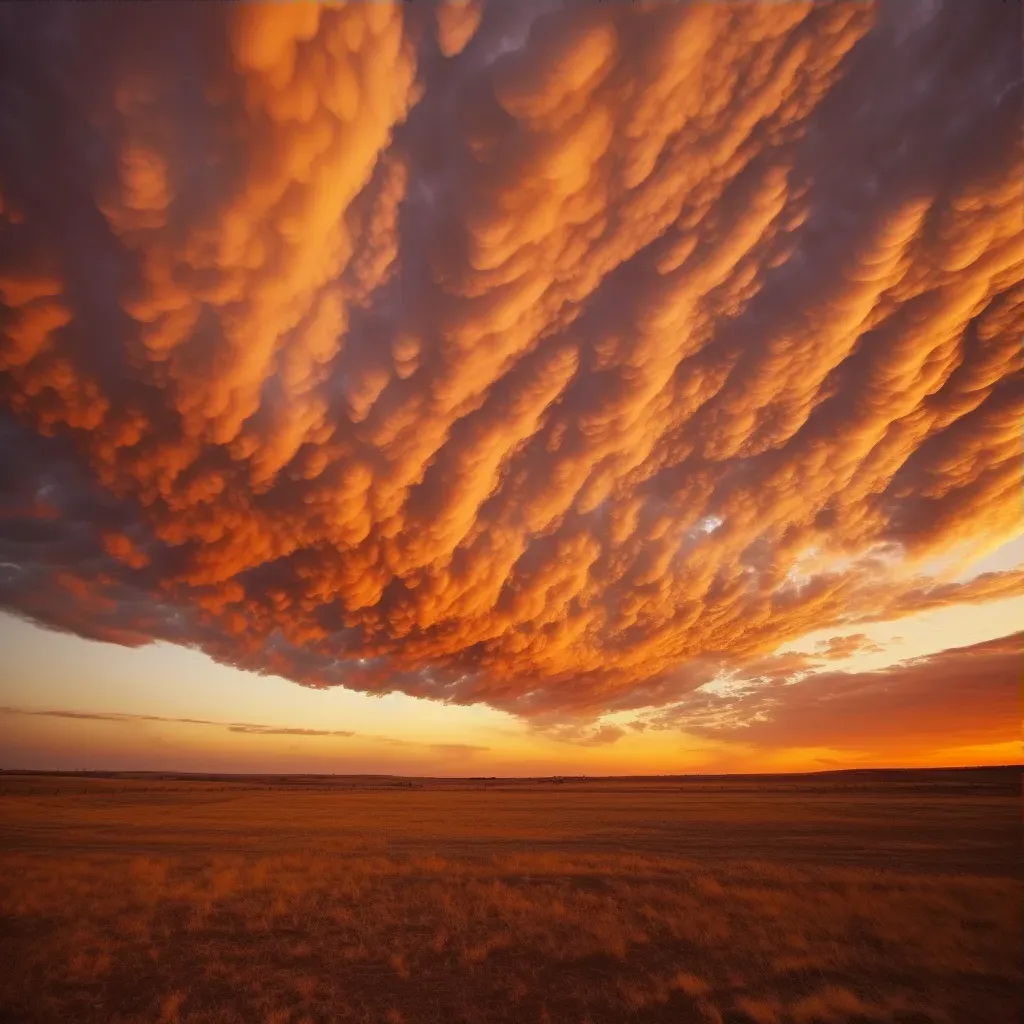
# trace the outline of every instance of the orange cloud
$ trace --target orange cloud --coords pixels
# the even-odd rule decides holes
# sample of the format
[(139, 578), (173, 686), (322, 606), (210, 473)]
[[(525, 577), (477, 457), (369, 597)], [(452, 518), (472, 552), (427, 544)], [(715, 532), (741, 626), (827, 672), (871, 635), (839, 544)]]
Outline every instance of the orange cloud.
[(435, 8), (437, 39), (440, 50), (447, 57), (454, 57), (464, 49), (478, 28), (483, 14), (483, 0), (442, 0)]
[(860, 652), (879, 653), (884, 649), (862, 633), (843, 636), (837, 636), (818, 642), (815, 646), (822, 656), (830, 660), (841, 660)]
[[(578, 5), (555, 10), (474, 2), (441, 4), (427, 21), (409, 5), (247, 5), (14, 11), (1, 30), (20, 55), (7, 69), (14, 135), (0, 162), (0, 564), (0, 605), (52, 627), (127, 645), (158, 639), (198, 647), (220, 661), (302, 682), (488, 704), (541, 718), (671, 702), (724, 665), (760, 659), (801, 634), (1024, 592), (1024, 573), (996, 573), (964, 584), (920, 576), (921, 566), (970, 539), (984, 550), (1020, 531), (1024, 211), (1024, 160), (1017, 123), (1019, 14), (1012, 5), (909, 11), (898, 5)], [(617, 735), (582, 732), (577, 742), (611, 742)]]
[(819, 671), (782, 686), (740, 672), (729, 688), (717, 693), (699, 692), (647, 720), (646, 724), (655, 728), (676, 727), (720, 739), (736, 740), (762, 748), (820, 747), (883, 756), (975, 745), (1019, 743), (1022, 633), (967, 647), (947, 649), (936, 654), (868, 672)]

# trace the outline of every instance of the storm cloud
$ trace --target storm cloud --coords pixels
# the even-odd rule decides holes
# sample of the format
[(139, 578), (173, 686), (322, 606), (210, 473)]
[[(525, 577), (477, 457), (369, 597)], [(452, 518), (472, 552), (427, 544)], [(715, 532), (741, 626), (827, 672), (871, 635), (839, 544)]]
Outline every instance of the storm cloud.
[(703, 664), (754, 661), (811, 630), (837, 628), (836, 653), (860, 641), (846, 626), (1024, 592), (1024, 572), (995, 573), (967, 582), (929, 575), (937, 559), (980, 555), (1020, 532), (1024, 217), (1019, 4), (476, 4), (3, 5), (0, 26), (0, 607), (55, 629), (129, 646), (164, 640), (201, 649), (220, 662), (301, 682), (489, 705), (536, 718), (665, 703), (708, 680)]

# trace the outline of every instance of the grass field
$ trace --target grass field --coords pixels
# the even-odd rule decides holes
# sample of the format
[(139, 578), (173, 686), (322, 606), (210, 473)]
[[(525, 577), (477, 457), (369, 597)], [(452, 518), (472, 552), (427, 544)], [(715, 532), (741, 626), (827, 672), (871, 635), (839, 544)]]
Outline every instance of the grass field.
[(717, 1024), (1009, 1024), (1019, 1019), (1021, 995), (1020, 770), (997, 769), (971, 772), (838, 774), (796, 778), (531, 782), (294, 778), (199, 778), (0, 775), (0, 1020), (7, 1022), (239, 1022), (406, 1022), (659, 1022)]

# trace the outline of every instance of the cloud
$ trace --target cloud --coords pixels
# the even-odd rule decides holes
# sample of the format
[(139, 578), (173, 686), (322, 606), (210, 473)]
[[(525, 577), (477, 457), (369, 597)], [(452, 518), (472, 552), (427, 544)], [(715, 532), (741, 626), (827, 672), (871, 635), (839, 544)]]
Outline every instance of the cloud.
[(1020, 531), (1024, 213), (1019, 13), (1015, 5), (470, 4), (367, 5), (8, 6), (0, 16), (0, 95), (6, 122), (0, 181), (0, 607), (52, 628), (131, 647), (160, 640), (194, 647), (227, 664), (300, 682), (495, 706), (538, 719), (669, 704), (728, 665), (759, 660), (803, 634), (1024, 593), (1024, 572), (993, 573), (961, 584), (921, 573), (968, 538), (979, 554)]
[(438, 46), (446, 57), (454, 57), (464, 49), (478, 28), (483, 12), (483, 0), (440, 0), (435, 9)]
[(120, 723), (129, 725), (144, 722), (213, 726), (223, 728), (230, 732), (257, 735), (313, 736), (318, 737), (352, 737), (357, 735), (354, 731), (312, 729), (248, 723), (235, 723), (204, 719), (115, 712), (101, 712), (55, 709), (35, 709), (10, 706), (1, 706), (0, 714)]
[(222, 721), (198, 718), (52, 708), (35, 708), (12, 706), (0, 706), (0, 715), (52, 718), (89, 722), (93, 721), (129, 725), (144, 723), (209, 726), (219, 728), (231, 733), (249, 736), (277, 736), (297, 738), (355, 738), (372, 743), (413, 749), (447, 759), (468, 758), (489, 752), (491, 748), (487, 745), (452, 742), (430, 742), (373, 734), (363, 734), (355, 731), (298, 727), (269, 724)]
[(342, 730), (325, 730), (306, 728), (268, 726), (247, 724), (233, 724), (227, 727), (230, 732), (257, 735), (307, 736), (322, 737), (326, 736), (337, 737), (350, 737), (356, 735), (354, 732)]
[(533, 720), (531, 724), (535, 731), (547, 738), (584, 747), (604, 746), (613, 744), (627, 734), (627, 729), (612, 723), (597, 723), (585, 720), (563, 720), (547, 717)]
[(848, 658), (857, 653), (880, 653), (885, 649), (862, 633), (843, 636), (838, 636), (820, 641), (814, 646), (821, 656), (830, 660), (840, 660)]
[(676, 727), (718, 739), (737, 740), (762, 748), (793, 747), (830, 747), (839, 750), (885, 752), (1016, 742), (1020, 733), (1020, 685), (1024, 634), (1020, 633), (967, 647), (953, 648), (869, 672), (820, 671), (781, 687), (759, 680), (743, 679), (724, 693), (694, 693), (671, 708), (658, 713), (647, 723), (656, 728)]
[(470, 757), (476, 754), (488, 752), (490, 748), (482, 745), (458, 743), (433, 743), (428, 746), (433, 752), (445, 757)]

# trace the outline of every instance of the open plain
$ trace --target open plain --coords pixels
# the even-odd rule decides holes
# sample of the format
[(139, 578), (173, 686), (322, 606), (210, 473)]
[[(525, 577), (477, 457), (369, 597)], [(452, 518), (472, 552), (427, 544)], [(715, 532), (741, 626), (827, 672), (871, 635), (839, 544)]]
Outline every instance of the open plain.
[(783, 777), (525, 780), (6, 774), (0, 777), (0, 930), (0, 1018), (13, 1024), (83, 1022), (188, 1024), (326, 1024), (336, 1022), (675, 1022), (679, 1024), (1008, 1024), (1017, 1019), (1021, 987), (1020, 770), (834, 773)]

